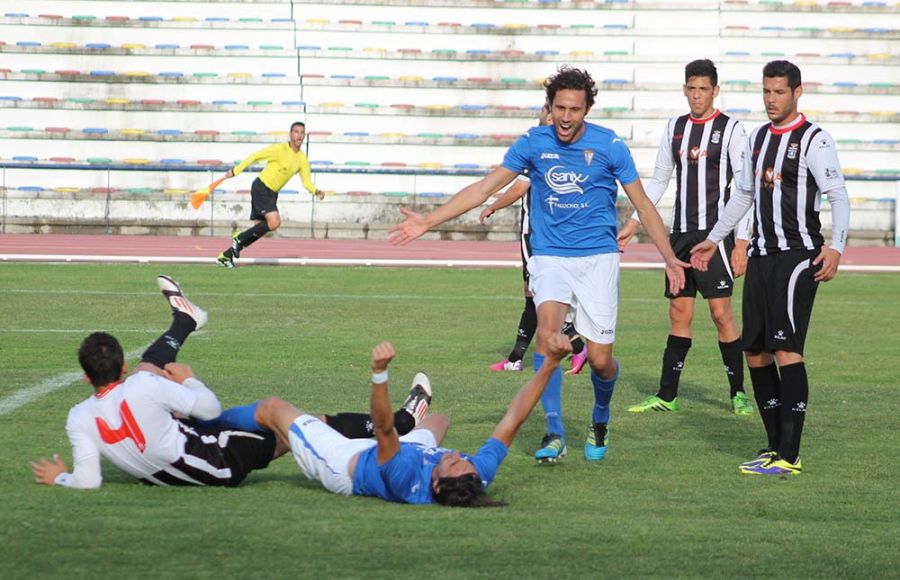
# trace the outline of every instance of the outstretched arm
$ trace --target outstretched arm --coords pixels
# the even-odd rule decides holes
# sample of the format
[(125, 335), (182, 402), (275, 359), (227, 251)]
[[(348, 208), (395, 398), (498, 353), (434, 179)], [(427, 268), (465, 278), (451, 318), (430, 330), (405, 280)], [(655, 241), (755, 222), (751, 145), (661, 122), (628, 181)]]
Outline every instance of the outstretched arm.
[(495, 169), (485, 177), (467, 186), (461, 190), (445, 203), (425, 216), (405, 208), (401, 208), (401, 213), (406, 217), (404, 221), (389, 228), (390, 235), (389, 240), (392, 245), (404, 245), (420, 237), (429, 230), (482, 204), (493, 194), (511, 182), (517, 174), (502, 166)]
[(509, 406), (505, 414), (493, 432), (492, 437), (498, 440), (507, 447), (511, 445), (520, 427), (526, 420), (542, 395), (549, 379), (559, 364), (560, 360), (573, 351), (568, 337), (561, 333), (556, 333), (549, 341), (547, 354), (543, 364), (536, 374), (522, 387)]
[(371, 362), (372, 378), (372, 389), (370, 405), (370, 411), (377, 443), (377, 457), (379, 466), (385, 464), (398, 453), (400, 448), (399, 436), (394, 428), (394, 412), (391, 406), (388, 391), (387, 367), (396, 354), (393, 345), (389, 342), (382, 342), (373, 349)]

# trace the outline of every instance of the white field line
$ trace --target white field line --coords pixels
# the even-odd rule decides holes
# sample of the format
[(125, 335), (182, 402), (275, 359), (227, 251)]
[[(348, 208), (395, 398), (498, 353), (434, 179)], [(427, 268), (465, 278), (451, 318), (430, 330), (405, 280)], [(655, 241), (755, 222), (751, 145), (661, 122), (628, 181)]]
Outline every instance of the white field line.
[[(45, 380), (38, 384), (21, 389), (0, 400), (0, 416), (10, 413), (27, 404), (42, 398), (47, 395), (78, 382), (83, 382), (84, 373), (80, 371), (63, 373)], [(147, 347), (142, 348), (125, 354), (126, 360), (134, 359), (141, 355)], [(88, 392), (87, 383), (85, 391)]]

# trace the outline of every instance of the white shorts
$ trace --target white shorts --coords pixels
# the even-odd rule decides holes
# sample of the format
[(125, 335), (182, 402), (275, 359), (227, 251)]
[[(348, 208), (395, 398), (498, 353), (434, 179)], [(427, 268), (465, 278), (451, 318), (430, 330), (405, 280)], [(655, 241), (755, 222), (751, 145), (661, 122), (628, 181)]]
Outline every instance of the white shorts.
[[(352, 495), (353, 481), (348, 471), (351, 459), (358, 453), (377, 445), (374, 439), (348, 439), (313, 415), (301, 415), (294, 420), (289, 432), (289, 441), (292, 453), (301, 471), (308, 479), (320, 481), (326, 489), (334, 493), (345, 495)], [(436, 447), (437, 443), (432, 432), (426, 429), (416, 429), (400, 438), (402, 442), (418, 443), (427, 447)]]
[(574, 325), (577, 332), (592, 343), (611, 344), (615, 341), (618, 297), (620, 255), (616, 252), (582, 257), (533, 256), (528, 264), (530, 276), (530, 288), (533, 293), (536, 307), (547, 300), (568, 304), (574, 312)]

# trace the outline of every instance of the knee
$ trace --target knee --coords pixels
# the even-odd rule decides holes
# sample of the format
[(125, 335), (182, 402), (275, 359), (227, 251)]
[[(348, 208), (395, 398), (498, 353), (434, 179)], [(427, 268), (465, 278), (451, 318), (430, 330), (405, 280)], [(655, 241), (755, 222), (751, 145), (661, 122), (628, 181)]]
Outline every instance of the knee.
[(733, 322), (733, 317), (731, 309), (729, 306), (718, 305), (711, 308), (711, 315), (714, 322), (719, 328), (730, 324)]
[(610, 352), (602, 352), (589, 353), (589, 364), (593, 371), (603, 378), (608, 378), (615, 373), (615, 361)]
[(278, 229), (281, 224), (280, 216), (274, 215), (267, 215), (266, 220), (269, 231), (274, 231)]

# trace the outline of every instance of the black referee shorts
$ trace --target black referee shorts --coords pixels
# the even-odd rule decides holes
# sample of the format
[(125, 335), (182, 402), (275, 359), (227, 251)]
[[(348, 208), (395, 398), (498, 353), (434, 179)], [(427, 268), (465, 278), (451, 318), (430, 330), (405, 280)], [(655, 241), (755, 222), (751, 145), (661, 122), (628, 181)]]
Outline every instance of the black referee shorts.
[(250, 219), (254, 221), (265, 221), (265, 214), (278, 211), (277, 205), (278, 193), (272, 190), (267, 186), (257, 177), (252, 184), (251, 189), (251, 208)]
[[(670, 293), (666, 277), (664, 295), (668, 298), (695, 297), (698, 290), (704, 299), (727, 297), (732, 296), (734, 285), (734, 278), (730, 263), (730, 258), (734, 245), (734, 236), (729, 234), (719, 245), (710, 262), (706, 272), (702, 272), (692, 268), (685, 271), (685, 286), (679, 293), (674, 295)], [(670, 234), (670, 242), (678, 259), (690, 263), (691, 251), (694, 246), (707, 238), (710, 230), (699, 230), (694, 232), (676, 233)]]
[(532, 255), (530, 240), (530, 233), (523, 233), (520, 237), (520, 247), (522, 262), (523, 279), (526, 284), (530, 281), (530, 275), (528, 271), (528, 263)]
[(821, 266), (812, 266), (812, 260), (819, 254), (819, 250), (791, 250), (763, 256), (753, 256), (749, 257), (743, 293), (742, 316), (742, 345), (744, 350), (753, 353), (783, 351), (793, 352), (802, 355), (818, 284), (813, 278)]

